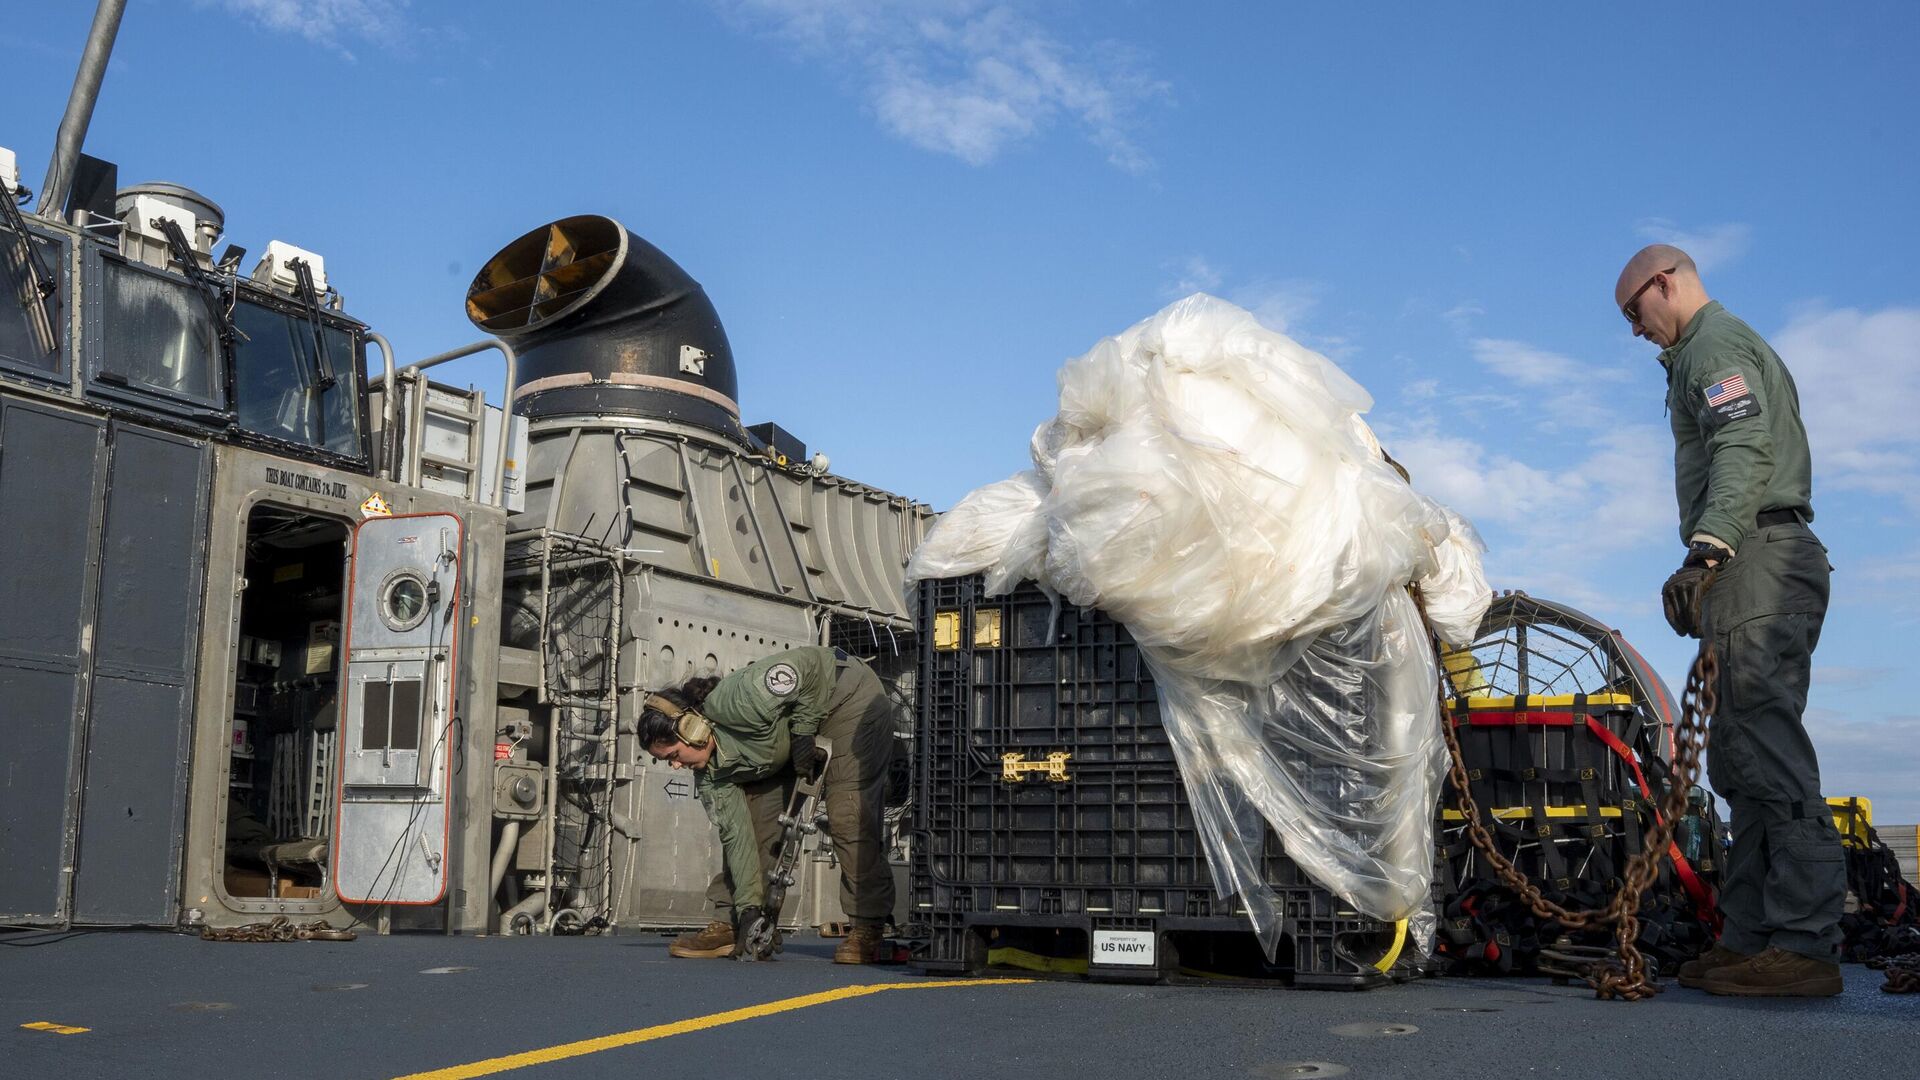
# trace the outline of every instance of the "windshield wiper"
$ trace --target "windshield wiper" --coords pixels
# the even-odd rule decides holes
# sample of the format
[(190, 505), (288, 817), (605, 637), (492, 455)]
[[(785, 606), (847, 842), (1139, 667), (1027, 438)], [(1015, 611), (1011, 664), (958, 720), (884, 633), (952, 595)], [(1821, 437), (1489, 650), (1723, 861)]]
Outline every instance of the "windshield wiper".
[(179, 223), (170, 217), (153, 218), (151, 224), (160, 229), (166, 240), (173, 260), (181, 265), (183, 272), (199, 289), (214, 321), (224, 360), (229, 366), (233, 362), (236, 330), (231, 317), (231, 301), (229, 280), (202, 268)]
[(53, 299), (58, 290), (58, 277), (43, 261), (39, 248), (31, 234), (12, 194), (0, 190), (0, 222), (13, 233), (15, 241), (15, 261), (28, 275), (32, 288), (30, 293), (23, 290), (17, 298), (30, 315), (38, 311), (50, 342), (47, 350), (50, 354), (58, 349), (60, 340)]
[(298, 293), (311, 329), (315, 350), (313, 356), (315, 372), (315, 385), (322, 391), (330, 389), (338, 383), (326, 340), (319, 299), (309, 262), (303, 258), (292, 258), (286, 264), (295, 274)]

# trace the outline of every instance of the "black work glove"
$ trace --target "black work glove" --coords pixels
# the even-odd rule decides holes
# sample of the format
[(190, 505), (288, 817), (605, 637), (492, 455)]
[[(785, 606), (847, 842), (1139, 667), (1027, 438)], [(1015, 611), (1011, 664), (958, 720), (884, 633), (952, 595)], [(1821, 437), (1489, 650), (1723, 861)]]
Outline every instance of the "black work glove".
[(1662, 590), (1663, 606), (1666, 619), (1677, 635), (1685, 637), (1700, 637), (1704, 631), (1701, 625), (1702, 603), (1720, 567), (1729, 556), (1723, 549), (1703, 541), (1692, 543), (1682, 567), (1669, 577)]
[(734, 949), (730, 955), (737, 959), (764, 959), (771, 953), (770, 949), (763, 950), (764, 954), (752, 952), (749, 940), (753, 932), (765, 922), (767, 918), (762, 908), (757, 906), (735, 908), (734, 929)]
[(816, 743), (815, 736), (810, 734), (793, 734), (791, 741), (790, 757), (797, 774), (810, 777), (815, 775), (820, 766), (822, 755)]

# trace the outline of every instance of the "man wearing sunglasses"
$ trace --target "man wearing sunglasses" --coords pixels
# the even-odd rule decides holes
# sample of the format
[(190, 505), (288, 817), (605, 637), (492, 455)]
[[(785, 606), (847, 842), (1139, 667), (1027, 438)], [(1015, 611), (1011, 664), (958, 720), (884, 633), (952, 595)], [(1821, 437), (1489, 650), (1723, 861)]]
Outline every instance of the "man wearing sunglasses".
[(1821, 792), (1815, 751), (1803, 722), (1812, 653), (1818, 641), (1830, 591), (1826, 550), (1807, 525), (1812, 520), (1810, 456), (1794, 381), (1781, 360), (1756, 332), (1707, 295), (1691, 257), (1667, 244), (1638, 251), (1619, 276), (1614, 301), (1636, 335), (1659, 345), (1668, 380), (1667, 407), (1675, 440), (1676, 487), (1686, 559), (1662, 590), (1666, 617), (1677, 633), (1711, 640), (1719, 657), (1718, 710), (1712, 719), (1708, 765), (1712, 787), (1731, 807), (1732, 844), (1719, 901), (1726, 924), (1718, 946), (1679, 970), (1681, 984), (1735, 996), (1829, 996), (1841, 992), (1838, 924), (1846, 889), (1843, 849)]

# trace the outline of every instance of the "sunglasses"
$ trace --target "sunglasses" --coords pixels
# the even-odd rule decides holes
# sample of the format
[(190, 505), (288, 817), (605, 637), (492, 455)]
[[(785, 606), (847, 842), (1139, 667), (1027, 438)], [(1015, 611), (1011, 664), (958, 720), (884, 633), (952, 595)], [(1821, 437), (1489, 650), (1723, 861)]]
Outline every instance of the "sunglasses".
[(1677, 266), (1657, 272), (1638, 288), (1621, 308), (1623, 315), (1632, 323), (1636, 325), (1640, 324), (1640, 313), (1638, 307), (1638, 300), (1663, 274), (1670, 275), (1677, 271)]

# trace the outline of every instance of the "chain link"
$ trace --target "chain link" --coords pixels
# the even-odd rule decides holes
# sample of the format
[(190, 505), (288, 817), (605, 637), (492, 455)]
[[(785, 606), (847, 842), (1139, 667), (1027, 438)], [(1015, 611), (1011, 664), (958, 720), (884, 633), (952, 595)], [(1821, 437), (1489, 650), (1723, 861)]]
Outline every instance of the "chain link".
[(1703, 640), (1691, 669), (1681, 701), (1681, 716), (1675, 732), (1674, 781), (1656, 809), (1656, 820), (1641, 851), (1630, 859), (1622, 885), (1606, 908), (1573, 911), (1547, 898), (1527, 876), (1499, 851), (1471, 793), (1468, 775), (1452, 717), (1443, 651), (1437, 637), (1432, 639), (1442, 674), (1438, 690), (1443, 732), (1450, 756), (1449, 777), (1457, 795), (1457, 806), (1473, 843), (1501, 881), (1539, 916), (1574, 930), (1616, 928), (1616, 957), (1590, 965), (1584, 977), (1600, 999), (1642, 1000), (1658, 994), (1660, 987), (1649, 977), (1645, 959), (1636, 945), (1641, 930), (1638, 915), (1644, 890), (1657, 879), (1661, 860), (1667, 857), (1674, 828), (1688, 810), (1688, 793), (1697, 782), (1711, 717), (1718, 709), (1719, 658), (1710, 640)]
[(1885, 980), (1881, 989), (1888, 993), (1907, 994), (1920, 993), (1920, 954), (1911, 954), (1887, 959), (1884, 966)]
[(352, 941), (357, 936), (353, 930), (336, 929), (320, 919), (304, 924), (296, 924), (284, 916), (277, 916), (270, 920), (228, 928), (204, 927), (200, 934), (201, 940), (240, 942), (275, 942), (316, 940), (333, 941)]

